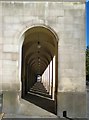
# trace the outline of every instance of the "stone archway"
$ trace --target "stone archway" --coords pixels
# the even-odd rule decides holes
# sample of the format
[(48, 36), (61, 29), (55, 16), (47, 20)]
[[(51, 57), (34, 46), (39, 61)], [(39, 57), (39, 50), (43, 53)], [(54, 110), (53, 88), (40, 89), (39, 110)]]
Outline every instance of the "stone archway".
[[(53, 30), (46, 26), (42, 26), (38, 25), (38, 26), (31, 27), (31, 28), (25, 31), (23, 36), (24, 36), (23, 40), (22, 53), (22, 60), (21, 73), (22, 91), (22, 98), (27, 98), (25, 97), (29, 94), (28, 93), (42, 96), (46, 97), (48, 99), (49, 97), (51, 102), (53, 99), (53, 107), (55, 110), (48, 109), (43, 106), (45, 105), (41, 105), (38, 103), (34, 103), (41, 107), (47, 110), (56, 114), (57, 110), (57, 94), (58, 76), (58, 65), (57, 61), (58, 57), (58, 40), (56, 34)], [(38, 76), (42, 77), (41, 78), (41, 82), (40, 83), (44, 86), (45, 90), (43, 92), (43, 89), (39, 90), (38, 89), (38, 88), (33, 89), (36, 83), (37, 84), (38, 84), (38, 80), (37, 82)], [(34, 102), (36, 101), (30, 101), (30, 99), (27, 101)], [(38, 87), (43, 87), (39, 85)], [(49, 105), (49, 102), (48, 103)]]
[[(3, 95), (3, 106), (2, 111), (5, 113), (24, 115), (35, 115), (40, 116), (40, 111), (43, 111), (43, 117), (46, 112), (42, 109), (35, 106), (29, 102), (22, 99), (21, 98), (19, 93), (21, 92), (21, 55), (22, 45), (24, 42), (25, 35), (26, 31), (31, 30), (31, 28), (36, 27), (41, 27), (45, 28), (53, 34), (50, 35), (54, 35), (57, 41), (57, 34), (60, 38), (60, 41), (58, 45), (58, 60), (59, 64), (56, 68), (56, 71), (58, 66), (58, 93), (56, 88), (55, 93), (57, 92), (57, 116), (63, 117), (63, 111), (67, 111), (69, 117), (75, 118), (77, 117), (82, 118), (86, 117), (86, 88), (85, 81), (86, 83), (85, 74), (85, 20), (85, 2), (76, 2), (71, 0), (71, 2), (65, 2), (65, 0), (62, 1), (58, 2), (37, 2), (39, 1), (33, 2), (26, 2), (24, 1), (20, 2), (14, 1), (0, 2), (1, 20), (0, 27), (1, 25), (0, 44), (0, 69), (1, 67), (0, 75), (1, 79), (0, 84), (0, 90)], [(47, 66), (48, 65), (47, 58), (51, 63), (49, 55), (43, 49), (44, 53), (40, 55), (42, 56), (42, 60), (41, 65), (42, 65), (41, 70)], [(36, 66), (37, 69), (37, 63), (33, 65), (36, 60), (37, 62), (37, 59), (33, 60), (34, 56), (33, 54), (31, 58), (28, 57), (30, 62), (32, 66)], [(53, 57), (53, 52), (47, 47), (46, 51), (50, 51), (49, 52)], [(45, 24), (51, 26), (54, 30), (53, 30), (49, 27), (42, 24)], [(43, 74), (43, 79), (44, 79), (47, 72), (45, 72), (44, 76)], [(25, 89), (23, 93), (27, 92), (28, 89)], [(38, 73), (37, 80), (40, 76), (41, 77)], [(46, 48), (46, 44), (43, 44), (44, 46)], [(26, 79), (25, 75), (23, 78)], [(50, 116), (50, 113), (47, 114)], [(56, 33), (54, 32), (55, 29)], [(20, 58), (17, 57), (20, 56)], [(24, 93), (23, 96), (24, 98)], [(79, 102), (76, 101), (81, 101)]]

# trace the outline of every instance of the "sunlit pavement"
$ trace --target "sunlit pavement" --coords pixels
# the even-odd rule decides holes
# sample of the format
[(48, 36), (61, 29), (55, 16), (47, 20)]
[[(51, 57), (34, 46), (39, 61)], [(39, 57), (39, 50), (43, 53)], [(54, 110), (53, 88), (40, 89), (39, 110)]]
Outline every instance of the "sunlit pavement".
[[(89, 120), (89, 86), (88, 84), (86, 88), (87, 92), (87, 116), (88, 120)], [(38, 120), (42, 120), (40, 119), (45, 120), (68, 120), (64, 118), (59, 119), (61, 118), (38, 118)], [(27, 115), (25, 119), (22, 115), (22, 119), (20, 116), (20, 118), (18, 118), (18, 116), (17, 114), (17, 118), (13, 119), (14, 120), (18, 119), (20, 120), (20, 119), (23, 120), (28, 120), (26, 119), (30, 120), (34, 120), (36, 118), (27, 118)], [(4, 118), (2, 119), (9, 120), (13, 120), (11, 119), (13, 118)], [(74, 120), (87, 120), (85, 119), (75, 119), (77, 118), (73, 119)], [(1, 113), (0, 118), (0, 120), (1, 120), (3, 115)]]

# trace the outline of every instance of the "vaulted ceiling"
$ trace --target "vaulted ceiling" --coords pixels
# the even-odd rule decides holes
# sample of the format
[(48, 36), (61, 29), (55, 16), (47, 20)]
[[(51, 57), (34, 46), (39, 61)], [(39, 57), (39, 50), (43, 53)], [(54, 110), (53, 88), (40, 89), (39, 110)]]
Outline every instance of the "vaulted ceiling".
[(55, 50), (57, 42), (57, 41), (54, 34), (48, 29), (41, 26), (36, 26), (38, 27), (34, 27), (30, 29), (25, 32), (25, 37), (23, 45), (23, 58), (24, 58), (26, 63), (34, 70), (35, 74), (42, 74), (49, 64), (55, 54), (56, 50), (55, 52), (56, 48)]

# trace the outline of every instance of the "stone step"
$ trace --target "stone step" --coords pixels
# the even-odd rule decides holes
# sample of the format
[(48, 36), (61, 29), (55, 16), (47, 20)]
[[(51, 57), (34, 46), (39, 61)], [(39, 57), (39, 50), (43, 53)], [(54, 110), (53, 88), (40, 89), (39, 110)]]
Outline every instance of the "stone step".
[[(64, 118), (4, 118), (1, 120), (68, 120), (68, 119)], [(74, 119), (69, 119), (70, 120), (89, 120), (85, 118), (72, 118)]]
[(15, 114), (8, 114), (2, 113), (1, 115), (0, 113), (1, 117), (0, 118), (3, 120), (89, 120), (89, 119), (85, 118), (63, 118), (65, 117), (61, 118), (55, 115), (53, 116), (48, 117), (46, 116), (47, 117), (33, 116), (28, 116)]
[[(45, 97), (51, 98), (52, 96), (46, 93), (40, 92), (41, 91), (30, 90), (30, 92), (38, 95), (38, 94)], [(29, 92), (28, 91), (28, 93), (29, 93)]]
[(53, 118), (4, 118), (1, 120), (67, 120), (65, 119)]

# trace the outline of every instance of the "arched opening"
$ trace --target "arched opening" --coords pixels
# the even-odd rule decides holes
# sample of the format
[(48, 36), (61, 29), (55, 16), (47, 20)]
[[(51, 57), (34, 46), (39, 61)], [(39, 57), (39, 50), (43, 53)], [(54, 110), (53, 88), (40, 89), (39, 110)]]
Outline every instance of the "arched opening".
[[(57, 42), (58, 42), (56, 34), (50, 29), (46, 27), (42, 26), (36, 26), (27, 30), (24, 34), (24, 41), (22, 47), (22, 61), (21, 73), (22, 91), (22, 98), (23, 98), (49, 111), (56, 114), (57, 108), (57, 94), (58, 76), (58, 55), (58, 46)], [(46, 106), (45, 104), (46, 102)]]

